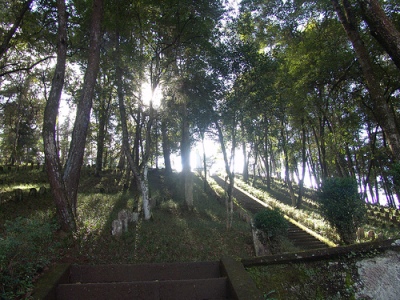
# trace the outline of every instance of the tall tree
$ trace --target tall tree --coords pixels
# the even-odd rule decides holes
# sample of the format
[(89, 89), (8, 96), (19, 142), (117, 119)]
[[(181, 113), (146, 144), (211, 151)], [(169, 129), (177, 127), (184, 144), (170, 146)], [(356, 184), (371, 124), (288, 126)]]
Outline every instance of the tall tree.
[[(368, 50), (360, 35), (359, 28), (356, 17), (354, 13), (354, 9), (348, 0), (344, 0), (340, 1), (336, 0), (332, 0), (333, 5), (348, 37), (352, 44), (360, 64), (367, 87), (370, 95), (372, 108), (379, 121), (380, 119), (380, 124), (385, 133), (393, 156), (396, 161), (400, 161), (400, 133), (396, 123), (396, 118), (384, 96), (384, 91), (380, 84), (379, 80), (376, 75), (375, 67)], [(377, 116), (385, 116), (385, 118), (380, 118)]]
[(82, 93), (78, 106), (69, 154), (64, 171), (62, 170), (56, 145), (55, 134), (56, 122), (62, 89), (63, 89), (66, 59), (67, 41), (67, 14), (64, 0), (58, 0), (59, 27), (58, 32), (58, 50), (56, 70), (53, 79), (52, 86), (45, 111), (43, 134), (44, 145), (46, 161), (46, 167), (57, 210), (63, 229), (67, 231), (72, 231), (76, 230), (76, 223), (75, 219), (76, 215), (78, 184), (80, 179), (80, 175), (85, 147), (86, 136), (88, 128), (94, 88), (96, 82), (97, 74), (99, 68), (100, 46), (102, 38), (101, 31), (101, 24), (103, 9), (103, 0), (93, 0), (90, 34), (88, 61), (84, 79)]
[(68, 198), (62, 174), (62, 170), (58, 153), (55, 134), (58, 111), (64, 83), (67, 48), (67, 14), (65, 0), (57, 0), (58, 24), (57, 62), (50, 92), (47, 102), (44, 114), (43, 134), (44, 150), (45, 154), (46, 168), (57, 211), (62, 228), (66, 231), (76, 231), (76, 223), (72, 208), (71, 202)]

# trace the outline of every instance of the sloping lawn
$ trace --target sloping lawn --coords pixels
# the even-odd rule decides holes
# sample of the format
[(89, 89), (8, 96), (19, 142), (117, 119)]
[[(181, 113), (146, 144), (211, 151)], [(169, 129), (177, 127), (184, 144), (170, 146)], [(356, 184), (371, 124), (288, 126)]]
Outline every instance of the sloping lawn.
[[(108, 173), (101, 177), (93, 177), (90, 171), (84, 172), (78, 197), (78, 219), (79, 229), (74, 238), (60, 231), (56, 221), (54, 205), (50, 193), (33, 197), (28, 196), (30, 178), (36, 188), (46, 184), (44, 174), (34, 169), (30, 175), (27, 171), (10, 174), (0, 174), (1, 179), (0, 190), (3, 196), (0, 205), (0, 293), (2, 299), (24, 298), (28, 296), (38, 275), (52, 264), (58, 262), (85, 263), (126, 263), (192, 261), (202, 261), (217, 260), (226, 254), (236, 258), (243, 258), (253, 256), (251, 233), (249, 226), (235, 217), (232, 229), (226, 230), (226, 209), (215, 200), (215, 195), (204, 193), (202, 180), (196, 176), (194, 180), (194, 211), (186, 210), (180, 191), (181, 183), (178, 173), (166, 177), (159, 171), (150, 172), (150, 189), (152, 198), (157, 204), (152, 211), (152, 218), (149, 222), (140, 219), (138, 223), (130, 223), (129, 230), (119, 237), (111, 236), (111, 224), (121, 208), (136, 209), (140, 206), (140, 198), (133, 192), (124, 190), (120, 175)], [(23, 200), (19, 202), (12, 198), (12, 189), (22, 185), (26, 186)]]

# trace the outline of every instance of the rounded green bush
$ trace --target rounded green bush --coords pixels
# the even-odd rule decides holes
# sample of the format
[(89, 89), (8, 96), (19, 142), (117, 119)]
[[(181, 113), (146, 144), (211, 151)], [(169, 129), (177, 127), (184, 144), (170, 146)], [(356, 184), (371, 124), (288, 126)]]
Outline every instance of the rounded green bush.
[(279, 209), (266, 209), (257, 213), (254, 217), (254, 226), (258, 229), (262, 231), (269, 237), (275, 236), (286, 235), (288, 227), (287, 221), (284, 217)]
[(319, 201), (321, 206), (321, 213), (326, 219), (337, 231), (342, 240), (346, 244), (352, 244), (356, 239), (356, 229), (363, 224), (366, 216), (366, 209), (365, 204), (362, 200), (358, 191), (357, 183), (355, 179), (347, 177), (335, 177), (324, 180), (319, 197)]

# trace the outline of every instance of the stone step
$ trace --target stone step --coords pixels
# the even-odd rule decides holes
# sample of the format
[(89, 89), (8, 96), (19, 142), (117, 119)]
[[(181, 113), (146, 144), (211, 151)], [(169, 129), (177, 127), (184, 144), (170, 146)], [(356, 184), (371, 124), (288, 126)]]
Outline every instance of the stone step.
[(295, 225), (290, 223), (289, 225), (287, 237), (293, 244), (295, 246), (301, 249), (306, 250), (325, 248), (329, 247), (324, 243), (305, 231)]
[(229, 299), (244, 300), (260, 300), (264, 298), (241, 263), (229, 257), (223, 257), (220, 261), (208, 262), (172, 263), (164, 263), (129, 265), (125, 264), (117, 265), (73, 265), (67, 264), (54, 267), (39, 280), (33, 294), (33, 299), (44, 299), (48, 300), (69, 299), (77, 300), (84, 299), (122, 299), (155, 300), (163, 299), (180, 300), (187, 299), (202, 300), (206, 299), (213, 300)]
[(288, 233), (287, 236), (288, 237), (292, 239), (299, 239), (310, 240), (314, 240), (319, 241), (319, 239), (318, 239), (312, 235), (307, 233), (308, 232), (305, 232), (301, 233)]
[(310, 243), (302, 242), (301, 241), (293, 243), (294, 246), (301, 249), (301, 250), (305, 250), (320, 249), (327, 248), (325, 244), (323, 243), (314, 242)]
[(216, 278), (220, 277), (220, 266), (218, 261), (212, 262), (173, 263), (139, 264), (89, 265), (72, 265), (70, 271), (70, 283), (94, 283), (121, 282), (174, 280), (187, 279), (195, 279)]
[[(288, 232), (288, 238), (294, 245), (302, 250), (314, 249), (311, 247), (315, 247), (315, 249), (324, 248), (328, 248), (329, 246), (313, 236), (313, 235), (305, 231), (299, 227), (292, 223), (289, 223)], [(243, 208), (252, 214), (254, 214), (261, 210), (265, 210), (266, 206), (260, 203), (263, 202), (258, 200), (254, 197), (252, 197), (235, 187), (233, 195)], [(218, 176), (213, 176), (213, 178), (220, 186), (224, 187), (224, 181)], [(304, 240), (304, 243), (298, 243), (297, 241), (301, 239)]]
[(210, 299), (228, 299), (228, 281), (226, 277), (203, 279), (181, 280), (144, 281), (130, 282), (89, 283), (61, 284), (57, 286), (57, 299), (60, 300), (91, 300), (89, 299), (103, 300), (115, 299), (122, 300), (126, 299), (147, 300), (157, 300), (161, 299), (170, 300), (182, 300), (191, 299), (195, 300)]

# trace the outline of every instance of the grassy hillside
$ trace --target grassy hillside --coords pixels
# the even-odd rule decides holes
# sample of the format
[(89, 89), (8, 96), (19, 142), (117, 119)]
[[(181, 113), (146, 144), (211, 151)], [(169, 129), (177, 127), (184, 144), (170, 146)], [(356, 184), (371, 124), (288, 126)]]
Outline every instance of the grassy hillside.
[[(194, 181), (194, 211), (190, 212), (186, 210), (179, 192), (180, 182), (179, 175), (165, 176), (160, 172), (149, 172), (151, 197), (158, 204), (153, 210), (152, 220), (131, 224), (129, 230), (120, 237), (111, 236), (111, 224), (122, 208), (135, 209), (138, 205), (138, 196), (132, 191), (124, 190), (123, 175), (110, 172), (105, 173), (100, 177), (93, 176), (90, 169), (84, 170), (78, 198), (78, 219), (79, 229), (75, 236), (71, 237), (60, 231), (56, 221), (55, 209), (50, 192), (30, 197), (29, 192), (32, 188), (39, 190), (40, 186), (48, 187), (43, 171), (36, 170), (22, 170), (3, 171), (0, 175), (0, 189), (1, 195), (0, 214), (0, 292), (3, 298), (10, 299), (28, 294), (37, 275), (54, 262), (99, 263), (130, 263), (217, 260), (224, 255), (240, 258), (253, 256), (251, 233), (247, 224), (236, 219), (231, 230), (225, 230), (226, 210), (215, 199), (215, 195), (206, 194), (203, 190), (203, 183), (197, 176)], [(23, 199), (15, 199), (15, 189), (22, 189)]]
[[(216, 199), (216, 195), (210, 192), (205, 193), (203, 189), (203, 181), (197, 176), (194, 181), (194, 211), (186, 211), (181, 191), (182, 184), (178, 173), (166, 176), (160, 171), (149, 171), (151, 199), (157, 205), (152, 209), (153, 218), (149, 221), (139, 220), (138, 224), (131, 224), (128, 231), (120, 237), (111, 236), (111, 224), (121, 209), (126, 208), (135, 210), (140, 207), (139, 196), (135, 192), (125, 188), (126, 174), (105, 171), (100, 178), (93, 175), (93, 170), (87, 167), (83, 170), (78, 199), (78, 218), (79, 230), (73, 237), (61, 231), (57, 222), (54, 205), (44, 172), (39, 169), (0, 170), (0, 298), (7, 299), (28, 298), (38, 276), (55, 262), (87, 263), (91, 264), (104, 263), (124, 263), (198, 261), (218, 260), (226, 254), (235, 258), (248, 258), (254, 255), (250, 226), (235, 216), (232, 230), (227, 231), (226, 226), (226, 210)], [(296, 264), (284, 264), (249, 268), (248, 270), (260, 289), (265, 292), (266, 299), (334, 299), (353, 298), (358, 279), (356, 263), (358, 258), (351, 255), (345, 259)], [(301, 212), (287, 210), (288, 213), (314, 225), (314, 229), (318, 229), (318, 206), (310, 196)], [(249, 187), (245, 188), (258, 197), (275, 205), (284, 205), (275, 198), (286, 198), (276, 191), (274, 195), (266, 194), (260, 185), (258, 191)], [(14, 193), (17, 188), (22, 194), (22, 199)], [(45, 187), (46, 193), (39, 193), (40, 187)], [(296, 251), (288, 245), (285, 251)], [(36, 196), (29, 192), (33, 189), (37, 191)], [(214, 189), (222, 193), (221, 189), (214, 186)], [(238, 179), (239, 185), (244, 186)]]

